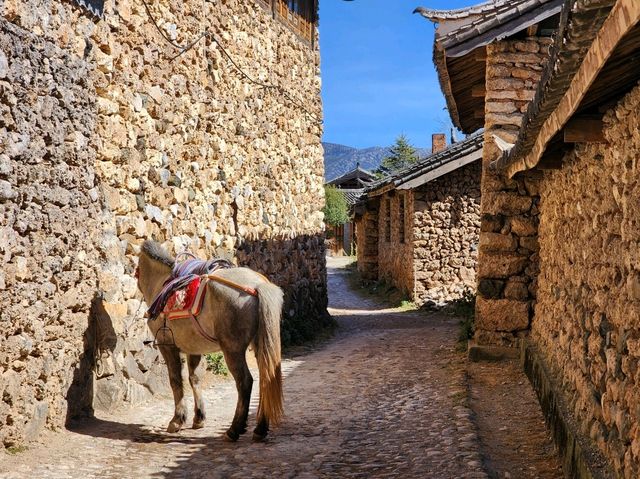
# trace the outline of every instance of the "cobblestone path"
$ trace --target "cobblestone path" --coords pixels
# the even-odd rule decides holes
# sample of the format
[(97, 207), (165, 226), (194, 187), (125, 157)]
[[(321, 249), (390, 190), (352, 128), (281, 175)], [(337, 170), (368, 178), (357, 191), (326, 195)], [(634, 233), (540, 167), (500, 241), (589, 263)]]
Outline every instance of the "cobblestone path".
[[(32, 445), (26, 452), (0, 456), (0, 477), (25, 478), (298, 478), (484, 478), (476, 433), (470, 418), (472, 412), (464, 405), (467, 394), (464, 377), (464, 356), (455, 352), (456, 321), (446, 317), (383, 309), (351, 292), (340, 269), (331, 266), (329, 273), (332, 313), (341, 325), (336, 337), (323, 346), (287, 360), (284, 365), (285, 379), (286, 420), (264, 444), (252, 443), (250, 432), (233, 444), (222, 441), (222, 435), (232, 418), (236, 396), (233, 381), (223, 381), (206, 391), (208, 422), (203, 430), (186, 429), (176, 435), (163, 432), (172, 414), (173, 402), (168, 398), (159, 399), (156, 403), (110, 415), (101, 414), (69, 431), (45, 434), (42, 444)], [(255, 422), (255, 393), (249, 427)]]

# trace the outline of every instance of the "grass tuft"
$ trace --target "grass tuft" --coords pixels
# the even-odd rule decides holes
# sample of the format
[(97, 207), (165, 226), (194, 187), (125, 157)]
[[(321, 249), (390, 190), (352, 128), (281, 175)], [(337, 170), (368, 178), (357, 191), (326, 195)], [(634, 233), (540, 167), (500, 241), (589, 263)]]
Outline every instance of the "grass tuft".
[(475, 330), (475, 311), (476, 293), (467, 288), (464, 292), (462, 297), (450, 303), (445, 309), (448, 315), (459, 317), (460, 319), (460, 328), (458, 338), (458, 346), (460, 350), (466, 350), (468, 341), (473, 338)]
[(20, 454), (27, 451), (29, 447), (22, 445), (18, 445), (20, 446), (11, 446), (6, 448), (6, 452), (9, 454), (14, 455)]
[(223, 353), (218, 352), (216, 353), (208, 353), (205, 357), (207, 365), (207, 370), (212, 372), (216, 375), (227, 376), (229, 373), (224, 357)]

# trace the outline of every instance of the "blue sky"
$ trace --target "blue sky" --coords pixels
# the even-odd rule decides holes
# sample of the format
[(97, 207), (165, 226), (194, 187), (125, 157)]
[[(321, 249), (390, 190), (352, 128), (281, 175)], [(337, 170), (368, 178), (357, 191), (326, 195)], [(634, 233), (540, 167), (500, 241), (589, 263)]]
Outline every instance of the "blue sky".
[(324, 141), (358, 147), (391, 145), (399, 134), (404, 133), (415, 146), (429, 147), (432, 133), (446, 130), (450, 122), (432, 61), (434, 25), (419, 15), (412, 15), (413, 8), (420, 6), (441, 9), (451, 9), (481, 3), (481, 0), (359, 0), (349, 2), (339, 0), (322, 0), (320, 4), (320, 39), (324, 113)]

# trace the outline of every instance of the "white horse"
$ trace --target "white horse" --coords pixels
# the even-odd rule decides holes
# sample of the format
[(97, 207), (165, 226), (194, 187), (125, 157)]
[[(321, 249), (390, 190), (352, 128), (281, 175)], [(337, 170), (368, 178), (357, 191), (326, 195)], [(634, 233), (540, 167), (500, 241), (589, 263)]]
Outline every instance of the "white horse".
[[(163, 344), (158, 346), (166, 362), (175, 403), (175, 413), (168, 426), (168, 432), (178, 432), (186, 422), (186, 414), (179, 352), (187, 353), (190, 384), (193, 390), (195, 405), (193, 428), (203, 428), (205, 417), (204, 403), (200, 389), (200, 379), (196, 371), (203, 354), (222, 351), (229, 370), (235, 380), (238, 393), (237, 405), (232, 424), (226, 432), (226, 438), (235, 442), (246, 429), (253, 379), (246, 363), (246, 349), (252, 345), (256, 355), (260, 378), (260, 396), (254, 440), (259, 441), (266, 439), (270, 425), (277, 425), (283, 414), (280, 326), (283, 298), (282, 290), (259, 274), (249, 268), (232, 268), (215, 271), (215, 278), (221, 278), (220, 282), (213, 280), (207, 282), (204, 302), (195, 324), (193, 318), (165, 321), (160, 317), (147, 321), (155, 338), (159, 329), (166, 325), (172, 332), (164, 336), (171, 338), (173, 344)], [(151, 304), (171, 274), (175, 261), (157, 242), (145, 241), (142, 246), (137, 270), (138, 286), (147, 304)]]

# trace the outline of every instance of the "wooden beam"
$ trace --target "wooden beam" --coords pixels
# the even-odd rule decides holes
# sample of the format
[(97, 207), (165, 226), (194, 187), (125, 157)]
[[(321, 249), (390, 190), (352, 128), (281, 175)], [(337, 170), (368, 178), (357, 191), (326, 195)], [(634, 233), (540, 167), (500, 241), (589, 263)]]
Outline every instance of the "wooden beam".
[(537, 35), (538, 31), (538, 24), (535, 24), (528, 27), (527, 28), (527, 36), (529, 37), (533, 37)]
[(590, 47), (577, 72), (572, 79), (570, 85), (554, 111), (545, 121), (532, 148), (523, 158), (507, 167), (505, 172), (510, 179), (518, 172), (533, 168), (538, 164), (550, 141), (563, 127), (574, 114), (588, 90), (621, 40), (640, 20), (640, 3), (636, 0), (618, 0), (615, 4)]
[(474, 54), (474, 58), (476, 61), (480, 61), (484, 62), (487, 58), (487, 54), (486, 47), (482, 47), (482, 48), (477, 49)]
[(549, 152), (545, 153), (538, 163), (537, 168), (541, 170), (556, 170), (561, 169), (563, 164), (563, 160), (567, 152), (563, 150), (554, 150)]
[(575, 117), (568, 121), (564, 129), (564, 143), (606, 143), (603, 130), (603, 123), (602, 118), (594, 117)]
[(484, 83), (480, 83), (472, 86), (471, 96), (474, 98), (484, 98), (486, 95), (486, 87)]

